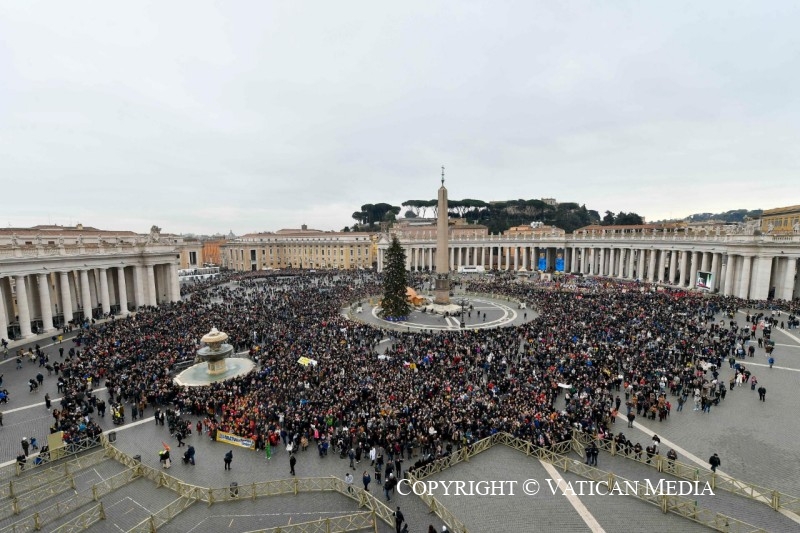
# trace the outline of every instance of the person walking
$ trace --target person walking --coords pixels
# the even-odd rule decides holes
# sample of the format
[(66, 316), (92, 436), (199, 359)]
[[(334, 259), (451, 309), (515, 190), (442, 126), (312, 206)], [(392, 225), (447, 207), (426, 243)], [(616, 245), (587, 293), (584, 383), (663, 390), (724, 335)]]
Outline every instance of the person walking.
[(29, 453), (29, 443), (27, 437), (23, 437), (21, 444), (25, 457), (27, 457)]
[(368, 492), (369, 490), (369, 484), (371, 481), (371, 477), (366, 469), (363, 473), (362, 478), (362, 482), (364, 486), (364, 490)]
[(231, 470), (231, 466), (233, 455), (233, 454), (232, 450), (230, 450), (225, 454), (224, 458), (224, 462), (225, 470)]
[(720, 465), (721, 467), (721, 461), (717, 453), (714, 453), (709, 459), (710, 468), (712, 472), (716, 472), (716, 470)]
[[(394, 513), (396, 533), (400, 533), (404, 530), (403, 525), (405, 522), (405, 518), (398, 505)], [(407, 525), (405, 529), (407, 532)]]
[(757, 393), (758, 391), (760, 401), (765, 402), (765, 396), (767, 391), (766, 389), (763, 385), (758, 388)]
[(387, 478), (384, 483), (383, 485), (383, 489), (385, 497), (387, 502), (391, 501), (390, 494), (389, 494), (391, 489), (392, 491), (393, 486), (390, 479)]
[(353, 489), (352, 486), (354, 479), (351, 473), (347, 472), (344, 478), (347, 488), (347, 492), (349, 493), (353, 493)]
[(633, 428), (634, 421), (636, 417), (632, 410), (631, 412), (629, 412), (627, 416), (628, 422), (628, 428)]
[(289, 462), (290, 466), (290, 474), (295, 477), (295, 466), (297, 461), (295, 456), (291, 454)]

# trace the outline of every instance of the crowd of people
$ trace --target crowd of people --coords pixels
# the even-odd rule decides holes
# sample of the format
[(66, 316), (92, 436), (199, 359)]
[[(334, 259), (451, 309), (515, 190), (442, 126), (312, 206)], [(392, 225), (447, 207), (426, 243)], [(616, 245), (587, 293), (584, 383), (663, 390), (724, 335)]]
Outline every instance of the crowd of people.
[[(492, 329), (391, 333), (391, 343), (377, 354), (375, 349), (388, 332), (372, 324), (350, 321), (342, 312), (342, 308), (383, 292), (379, 273), (349, 272), (227, 274), (183, 288), (183, 301), (141, 310), (132, 316), (81, 329), (68, 353), (54, 365), (64, 395), (59, 408), (53, 410), (53, 430), (65, 430), (69, 436), (96, 432), (92, 417), (101, 402), (91, 390), (101, 382), (107, 387), (111, 410), (145, 417), (146, 410), (172, 410), (197, 421), (197, 431), (213, 438), (219, 430), (255, 440), (257, 450), (279, 443), (305, 449), (311, 442), (324, 457), (329, 449), (366, 456), (377, 446), (400, 471), (398, 459), (419, 457), (415, 467), (501, 430), (544, 447), (569, 439), (575, 427), (607, 438), (621, 408), (626, 416), (648, 416), (668, 423), (673, 405), (693, 401), (708, 413), (725, 398), (725, 384), (719, 380), (719, 369), (732, 356), (744, 376), (747, 352), (741, 348), (758, 337), (769, 339), (768, 324), (797, 323), (797, 303), (783, 302), (754, 315), (757, 332), (738, 326), (732, 315), (749, 303), (730, 297), (693, 293), (641, 283), (569, 276), (564, 282), (535, 283), (501, 275), (464, 282), (466, 291), (503, 295), (528, 304), (533, 319), (521, 325)], [(206, 386), (185, 388), (173, 382), (173, 368), (194, 361), (200, 338), (213, 327), (228, 334), (231, 345), (256, 360), (256, 368), (248, 374)], [(301, 356), (316, 361), (316, 365), (298, 365)]]

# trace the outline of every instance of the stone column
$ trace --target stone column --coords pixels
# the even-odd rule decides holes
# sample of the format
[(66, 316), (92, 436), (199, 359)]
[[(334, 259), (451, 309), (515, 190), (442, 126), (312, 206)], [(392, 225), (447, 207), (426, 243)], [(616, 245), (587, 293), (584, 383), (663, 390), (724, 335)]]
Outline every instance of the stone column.
[(737, 291), (737, 297), (747, 299), (750, 291), (751, 266), (753, 257), (744, 255), (742, 258), (742, 273), (739, 284), (739, 287)]
[(145, 296), (145, 287), (144, 282), (145, 276), (144, 271), (144, 267), (140, 265), (135, 265), (133, 272), (134, 295), (135, 305), (137, 308), (148, 305)]
[(750, 298), (757, 300), (766, 300), (771, 286), (772, 256), (756, 256), (754, 278), (750, 293)]
[(492, 246), (490, 247), (489, 248), (489, 268), (490, 270), (494, 268), (494, 247)]
[(600, 277), (605, 275), (604, 261), (605, 263), (605, 249), (601, 247), (597, 252), (598, 258), (597, 260), (598, 264), (597, 269), (597, 273)]
[(634, 269), (635, 251), (634, 247), (627, 250), (628, 256), (628, 265), (626, 275), (625, 277), (628, 279), (634, 279), (633, 274)]
[(28, 296), (25, 275), (17, 275), (15, 278), (15, 284), (17, 303), (18, 321), (19, 319), (21, 337), (26, 338), (32, 336), (31, 323), (28, 300)]
[(157, 297), (155, 280), (154, 265), (146, 265), (146, 274), (147, 282), (146, 280), (147, 292), (147, 300), (149, 305), (154, 307), (158, 305), (157, 301)]
[(669, 259), (669, 284), (675, 284), (676, 273), (677, 271), (677, 264), (678, 252), (671, 249)]
[(65, 325), (73, 319), (72, 300), (70, 290), (69, 272), (59, 272), (59, 280), (61, 296), (61, 302), (64, 320)]
[(38, 285), (43, 327), (43, 332), (49, 332), (54, 330), (53, 321), (52, 306), (50, 296), (50, 290), (48, 276), (45, 274), (38, 274)]
[(689, 267), (689, 252), (685, 250), (680, 252), (681, 260), (680, 273), (680, 277), (678, 285), (681, 287), (686, 287), (688, 282), (687, 281), (687, 270)]
[(81, 270), (80, 273), (81, 303), (83, 307), (83, 315), (86, 320), (92, 320), (92, 305), (89, 284), (88, 270)]
[(724, 296), (729, 296), (733, 294), (734, 288), (734, 283), (736, 268), (736, 264), (737, 256), (728, 254), (725, 271), (725, 282), (723, 292)]
[(657, 259), (657, 250), (651, 248), (650, 253), (648, 271), (648, 280), (651, 282), (655, 282), (657, 279), (656, 271)]
[(689, 288), (693, 289), (696, 288), (697, 273), (699, 269), (700, 258), (701, 254), (700, 252), (693, 252), (691, 259), (691, 267), (689, 281)]
[(107, 269), (105, 268), (99, 268), (96, 272), (100, 279), (100, 295), (99, 297), (103, 314), (110, 314), (110, 297), (109, 293)]
[(516, 245), (514, 248), (513, 255), (513, 267), (514, 271), (518, 271), (519, 269), (519, 249)]
[(666, 259), (668, 251), (664, 250), (660, 250), (660, 256), (657, 277), (658, 281), (663, 284), (665, 280)]
[(618, 250), (617, 276), (619, 278), (624, 278), (625, 254), (626, 249), (622, 248)]
[(450, 271), (453, 271), (454, 269), (455, 252), (454, 247), (450, 246), (448, 251), (449, 255), (449, 267)]
[[(585, 247), (580, 247), (579, 267), (578, 265), (579, 270), (582, 274), (586, 274), (588, 270), (588, 249)], [(538, 253), (537, 255), (537, 262), (538, 260)]]
[(125, 267), (117, 267), (118, 290), (119, 296), (120, 314), (124, 316), (129, 314), (128, 307), (127, 292), (127, 288), (125, 276)]
[(6, 310), (5, 302), (4, 285), (4, 281), (2, 277), (0, 277), (0, 339), (8, 340), (8, 314)]
[(787, 257), (784, 272), (784, 277), (780, 295), (775, 296), (781, 299), (790, 300), (793, 298), (795, 281), (797, 266), (797, 259), (792, 257)]
[(709, 252), (703, 252), (702, 255), (701, 267), (700, 270), (706, 272), (710, 271), (709, 270)]
[(178, 279), (178, 265), (171, 263), (170, 265), (169, 272), (171, 281), (172, 295), (172, 300), (170, 301), (176, 302), (181, 300), (180, 291), (180, 287)]
[(720, 254), (712, 252), (711, 271), (713, 275), (712, 280), (712, 292), (717, 289), (718, 285), (719, 272), (719, 268)]

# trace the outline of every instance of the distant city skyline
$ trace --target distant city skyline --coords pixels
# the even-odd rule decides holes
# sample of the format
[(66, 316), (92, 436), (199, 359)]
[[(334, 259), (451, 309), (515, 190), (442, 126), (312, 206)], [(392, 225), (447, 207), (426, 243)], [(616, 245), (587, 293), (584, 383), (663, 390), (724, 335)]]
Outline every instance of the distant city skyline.
[(502, 200), (548, 198), (585, 204), (588, 209), (635, 212), (651, 221), (735, 209), (767, 209), (800, 203), (792, 197), (800, 172), (800, 103), (792, 90), (800, 81), (799, 3), (789, 2), (738, 4), (720, 1), (625, 4), (409, 2), (389, 6), (372, 2), (283, 4), (250, 2), (220, 5), (207, 1), (133, 4), (5, 3), (0, 10), (0, 185), (4, 194), (2, 227), (81, 223), (102, 229), (147, 232), (154, 223), (170, 233), (243, 233), (301, 227), (337, 231), (354, 223), (350, 215), (364, 204), (435, 198), (444, 164), (450, 199)]

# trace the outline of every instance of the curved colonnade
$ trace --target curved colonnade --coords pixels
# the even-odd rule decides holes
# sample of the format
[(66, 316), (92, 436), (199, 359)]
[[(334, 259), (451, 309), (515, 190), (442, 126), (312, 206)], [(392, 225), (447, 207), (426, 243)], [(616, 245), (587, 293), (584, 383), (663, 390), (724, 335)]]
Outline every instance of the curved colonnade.
[[(673, 233), (657, 235), (574, 235), (555, 237), (533, 237), (492, 235), (468, 239), (458, 239), (449, 241), (449, 265), (452, 272), (466, 266), (478, 266), (487, 269), (522, 271), (539, 270), (647, 281), (694, 289), (698, 271), (712, 273), (710, 290), (723, 294), (758, 300), (772, 298), (789, 300), (799, 295), (796, 278), (800, 253), (800, 235), (686, 235)], [(436, 239), (400, 240), (406, 252), (406, 269), (415, 271), (434, 270)], [(378, 271), (382, 271), (389, 239), (381, 239), (378, 248)]]
[(164, 302), (178, 301), (180, 297), (178, 278), (178, 257), (175, 247), (162, 245), (118, 247), (90, 251), (78, 248), (42, 249), (19, 249), (14, 253), (0, 255), (0, 338), (30, 338), (33, 334), (53, 331), (58, 327), (70, 322), (110, 314), (125, 315), (141, 306), (155, 306)]

